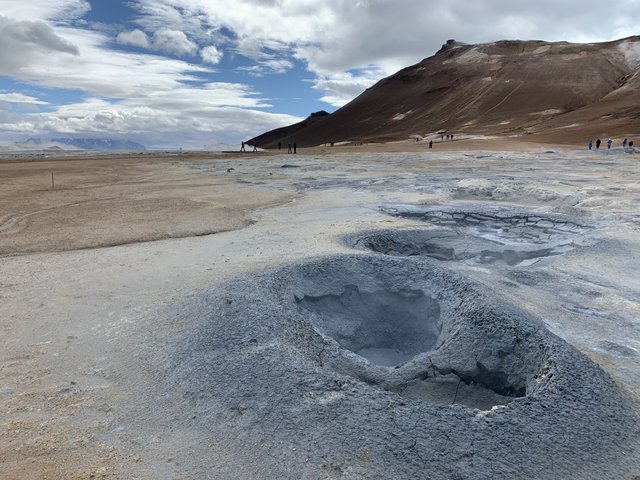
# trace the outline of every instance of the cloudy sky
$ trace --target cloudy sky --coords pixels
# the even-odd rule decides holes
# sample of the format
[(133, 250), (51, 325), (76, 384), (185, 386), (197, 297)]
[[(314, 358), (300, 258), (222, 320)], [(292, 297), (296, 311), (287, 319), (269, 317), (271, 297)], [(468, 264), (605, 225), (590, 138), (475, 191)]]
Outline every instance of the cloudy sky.
[(320, 110), (334, 111), (381, 78), (434, 54), (448, 38), (470, 43), (507, 39), (565, 40), (579, 42), (607, 41), (640, 33), (636, 28), (640, 0), (611, 0), (605, 3), (588, 0), (249, 0), (0, 0), (0, 144), (32, 137), (105, 137), (136, 140), (152, 148), (203, 148), (220, 143), (236, 143), (270, 129), (292, 123)]

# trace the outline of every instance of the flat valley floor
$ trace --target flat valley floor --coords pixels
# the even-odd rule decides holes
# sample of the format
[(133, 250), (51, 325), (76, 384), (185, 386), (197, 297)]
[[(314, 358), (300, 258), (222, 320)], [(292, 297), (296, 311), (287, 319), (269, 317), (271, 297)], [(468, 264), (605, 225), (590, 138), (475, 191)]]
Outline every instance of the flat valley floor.
[[(206, 317), (217, 315), (206, 299), (230, 288), (231, 282), (337, 254), (374, 259), (416, 257), (480, 286), (497, 299), (527, 313), (600, 367), (631, 402), (640, 400), (640, 157), (620, 150), (593, 152), (540, 148), (529, 151), (450, 150), (379, 151), (351, 149), (283, 154), (157, 154), (56, 158), (0, 158), (0, 479), (313, 478), (534, 478), (530, 470), (518, 476), (518, 467), (507, 459), (474, 458), (474, 447), (430, 471), (427, 451), (416, 453), (426, 460), (410, 474), (390, 457), (375, 455), (376, 423), (366, 420), (391, 406), (420, 401), (375, 388), (376, 408), (352, 413), (362, 417), (361, 436), (311, 438), (315, 427), (275, 418), (269, 413), (280, 400), (255, 398), (280, 380), (257, 361), (251, 377), (232, 359), (245, 354), (267, 359), (279, 342), (263, 343), (240, 306), (223, 320), (247, 335), (228, 338), (229, 357), (215, 356), (215, 369), (208, 369), (206, 353), (190, 360), (182, 339), (207, 336)], [(296, 385), (300, 399), (278, 415), (315, 403), (328, 411), (323, 428), (332, 428), (331, 408), (343, 402), (347, 391), (307, 385), (305, 353), (291, 347), (286, 381)], [(640, 478), (638, 444), (619, 445), (627, 457), (611, 459), (611, 478)], [(546, 462), (535, 478), (571, 478), (571, 459), (560, 452), (555, 463), (554, 438), (547, 439)], [(480, 410), (457, 404), (459, 415), (480, 416)], [(353, 379), (352, 396), (372, 387)], [(521, 444), (513, 458), (534, 454)], [(265, 299), (266, 311), (279, 300)], [(584, 411), (585, 430), (593, 419)]]

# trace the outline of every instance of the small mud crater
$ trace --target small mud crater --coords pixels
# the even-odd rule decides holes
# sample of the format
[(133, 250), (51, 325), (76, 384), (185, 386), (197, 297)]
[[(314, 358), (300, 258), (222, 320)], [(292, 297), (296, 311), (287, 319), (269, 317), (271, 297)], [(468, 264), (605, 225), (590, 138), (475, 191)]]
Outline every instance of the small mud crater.
[(465, 212), (454, 210), (425, 210), (404, 207), (385, 210), (391, 215), (406, 218), (414, 218), (422, 220), (438, 228), (423, 230), (406, 230), (375, 232), (355, 241), (355, 246), (387, 255), (400, 256), (427, 256), (442, 261), (454, 261), (471, 264), (518, 266), (526, 266), (534, 264), (543, 258), (564, 254), (577, 247), (580, 236), (590, 228), (569, 221), (511, 212), (488, 213)]
[(399, 291), (380, 290), (372, 292), (361, 292), (357, 286), (347, 285), (340, 295), (331, 294), (320, 296), (305, 296), (297, 301), (302, 310), (306, 311), (313, 326), (324, 335), (333, 338), (343, 347), (365, 358), (373, 364), (390, 367), (400, 365), (420, 353), (431, 350), (436, 344), (441, 329), (439, 302), (419, 290)]
[(309, 272), (301, 281), (293, 300), (304, 321), (315, 333), (313, 343), (316, 347), (306, 347), (304, 351), (316, 351), (318, 342), (322, 344), (319, 361), (368, 384), (416, 400), (443, 405), (460, 404), (483, 410), (510, 403), (515, 398), (527, 395), (528, 385), (542, 367), (543, 352), (533, 344), (529, 351), (518, 335), (511, 332), (496, 336), (483, 331), (483, 317), (492, 314), (491, 323), (500, 322), (499, 315), (483, 309), (476, 311), (471, 307), (479, 301), (453, 277), (438, 275), (431, 279), (415, 274), (417, 282), (410, 279), (411, 272), (402, 270), (389, 273), (384, 270), (371, 271), (371, 279), (359, 271), (350, 271), (336, 262), (319, 272)]

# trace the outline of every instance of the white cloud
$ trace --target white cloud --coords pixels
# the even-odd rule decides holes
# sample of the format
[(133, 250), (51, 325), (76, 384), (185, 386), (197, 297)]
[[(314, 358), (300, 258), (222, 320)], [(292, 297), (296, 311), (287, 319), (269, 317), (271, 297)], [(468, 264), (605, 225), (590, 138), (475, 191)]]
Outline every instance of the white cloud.
[(370, 69), (357, 72), (359, 73), (346, 72), (331, 74), (319, 75), (314, 82), (314, 88), (323, 93), (322, 100), (331, 105), (337, 107), (341, 107), (353, 99), (363, 91), (378, 80), (383, 74), (378, 69), (372, 68)]
[(200, 54), (203, 62), (214, 65), (218, 64), (221, 60), (223, 56), (223, 52), (219, 50), (214, 46), (208, 46), (201, 49)]
[(60, 36), (47, 24), (41, 21), (29, 21), (12, 19), (4, 16), (0, 16), (0, 58), (0, 74), (5, 74), (35, 62), (42, 61), (46, 62), (48, 58), (64, 56), (67, 62), (69, 55), (78, 56), (80, 51), (77, 46)]
[(148, 48), (150, 44), (147, 35), (142, 31), (138, 29), (134, 29), (136, 30), (126, 32), (122, 32), (117, 35), (116, 40), (119, 44), (128, 45), (143, 48)]
[(7, 127), (9, 127), (13, 124), (18, 123), (23, 119), (17, 113), (13, 112), (9, 103), (0, 100), (0, 132)]
[(0, 102), (4, 102), (18, 104), (44, 105), (48, 105), (48, 102), (43, 101), (38, 99), (34, 97), (14, 92), (9, 93), (0, 93)]
[(85, 0), (0, 0), (0, 10), (4, 16), (19, 20), (26, 20), (31, 21), (35, 19), (44, 20), (48, 20), (65, 23), (65, 22), (76, 19), (83, 15), (91, 9), (89, 2)]
[(231, 85), (210, 85), (211, 95), (207, 101), (201, 101), (198, 92), (185, 90), (173, 95), (166, 93), (158, 98), (150, 97), (144, 102), (137, 101), (111, 102), (95, 98), (80, 103), (63, 106), (56, 111), (31, 115), (19, 125), (19, 130), (29, 134), (53, 135), (57, 134), (91, 136), (103, 136), (107, 131), (109, 135), (135, 139), (151, 148), (176, 148), (176, 142), (187, 148), (199, 148), (208, 143), (222, 142), (235, 143), (241, 138), (249, 138), (270, 129), (300, 121), (298, 117), (286, 115), (276, 115), (234, 106), (225, 106), (224, 88), (237, 88)]
[(179, 55), (193, 55), (197, 52), (198, 48), (197, 44), (188, 39), (184, 32), (167, 28), (162, 28), (154, 33), (152, 41), (154, 48), (164, 52)]

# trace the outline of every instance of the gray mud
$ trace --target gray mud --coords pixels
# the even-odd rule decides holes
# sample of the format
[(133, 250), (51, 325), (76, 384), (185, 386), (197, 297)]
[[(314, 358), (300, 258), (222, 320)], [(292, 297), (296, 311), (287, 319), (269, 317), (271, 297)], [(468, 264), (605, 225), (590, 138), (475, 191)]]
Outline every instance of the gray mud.
[(640, 430), (637, 406), (593, 361), (553, 334), (538, 320), (496, 295), (493, 291), (444, 268), (441, 263), (425, 257), (401, 258), (368, 254), (334, 256), (288, 266), (233, 281), (219, 288), (199, 293), (179, 308), (176, 317), (193, 319), (193, 328), (175, 338), (169, 348), (164, 366), (166, 387), (183, 398), (190, 415), (184, 428), (215, 437), (238, 456), (237, 471), (256, 478), (588, 479), (629, 478), (638, 473)]
[(471, 265), (476, 264), (503, 266), (529, 266), (545, 258), (564, 254), (585, 243), (584, 236), (592, 227), (557, 216), (544, 216), (511, 208), (491, 209), (463, 209), (459, 208), (437, 209), (405, 205), (383, 208), (385, 212), (393, 216), (423, 221), (432, 228), (377, 231), (347, 241), (357, 247), (388, 255), (399, 256), (427, 256), (442, 261), (456, 261)]

